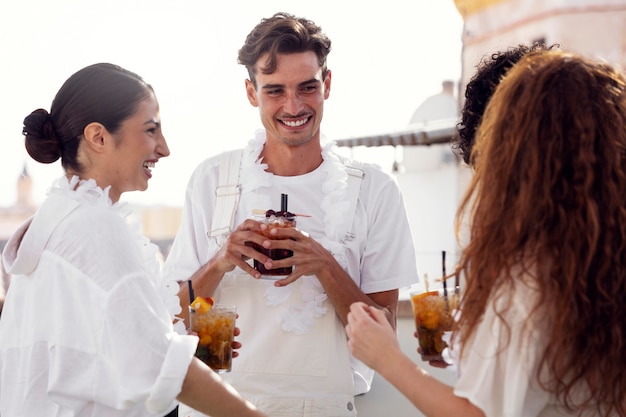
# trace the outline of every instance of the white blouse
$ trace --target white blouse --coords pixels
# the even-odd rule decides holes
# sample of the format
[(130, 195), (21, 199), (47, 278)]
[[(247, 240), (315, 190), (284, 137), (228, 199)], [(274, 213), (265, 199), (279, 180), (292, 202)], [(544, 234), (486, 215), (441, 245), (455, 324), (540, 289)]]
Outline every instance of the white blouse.
[[(573, 415), (563, 410), (554, 396), (541, 388), (536, 381), (540, 355), (546, 345), (542, 336), (546, 331), (541, 329), (544, 323), (529, 320), (530, 311), (537, 293), (522, 282), (523, 275), (518, 281), (514, 290), (507, 294), (498, 296), (488, 306), (481, 322), (465, 348), (463, 357), (459, 359), (459, 370), (460, 374), (454, 389), (456, 395), (467, 399), (483, 411), (487, 417), (561, 417)], [(506, 306), (510, 307), (503, 316), (509, 326), (508, 332), (503, 323), (496, 315), (496, 309), (501, 310)], [(502, 344), (506, 343), (507, 335), (510, 335), (508, 347), (502, 348)], [(583, 416), (592, 416), (591, 412)]]
[(161, 284), (155, 246), (128, 226), (121, 205), (111, 204), (107, 190), (99, 189), (93, 180), (80, 181), (75, 177), (69, 181), (64, 177), (58, 181), (37, 213), (18, 230), (8, 243), (3, 256), (6, 269), (13, 277), (0, 323), (0, 416), (145, 416), (165, 413), (174, 407), (197, 343), (197, 337), (177, 334), (172, 323), (177, 286)]

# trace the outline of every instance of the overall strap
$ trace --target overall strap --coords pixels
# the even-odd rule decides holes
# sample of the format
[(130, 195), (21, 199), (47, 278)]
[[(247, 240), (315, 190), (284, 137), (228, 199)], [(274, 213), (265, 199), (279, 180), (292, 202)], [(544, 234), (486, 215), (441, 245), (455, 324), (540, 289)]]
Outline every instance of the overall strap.
[[(346, 165), (345, 166), (347, 171), (348, 177), (348, 196), (350, 204), (350, 208), (348, 212), (351, 214), (353, 219), (355, 218), (356, 208), (362, 180), (366, 173), (361, 169)], [(354, 236), (354, 235), (351, 229), (346, 232), (346, 239), (351, 240)], [(352, 227), (353, 223), (352, 221), (349, 226)]]
[(239, 184), (239, 178), (242, 149), (237, 150), (226, 151), (221, 154), (220, 161), (218, 185), (217, 189), (215, 190), (216, 196), (215, 212), (213, 217), (211, 230), (208, 234), (208, 238), (216, 238), (221, 235), (228, 235), (232, 230), (235, 213), (238, 206), (239, 199), (241, 192), (241, 188)]
[[(211, 230), (208, 234), (208, 238), (216, 238), (227, 235), (232, 231), (234, 221), (234, 217), (238, 204), (241, 191), (241, 187), (239, 183), (239, 175), (242, 150), (234, 150), (221, 153), (218, 184), (216, 191), (216, 195), (215, 214), (213, 218)], [(348, 176), (348, 197), (350, 204), (349, 212), (354, 219), (362, 179), (365, 174), (363, 170), (352, 166), (345, 165)], [(352, 230), (346, 230), (348, 238), (353, 237)]]

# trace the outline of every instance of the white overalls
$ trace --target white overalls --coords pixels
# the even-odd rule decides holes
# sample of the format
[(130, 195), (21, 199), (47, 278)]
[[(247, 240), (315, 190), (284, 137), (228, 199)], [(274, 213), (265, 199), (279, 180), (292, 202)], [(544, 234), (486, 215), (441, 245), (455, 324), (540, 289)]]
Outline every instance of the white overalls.
[[(283, 417), (356, 417), (353, 393), (353, 377), (344, 328), (316, 277), (305, 276), (286, 287), (274, 287), (274, 281), (266, 279), (255, 280), (237, 268), (224, 276), (214, 296), (218, 303), (236, 304), (239, 316), (247, 319), (236, 322), (242, 333), (238, 338), (242, 345), (231, 372), (221, 375), (250, 401), (270, 416)], [(221, 244), (231, 230), (239, 196), (239, 169), (240, 151), (224, 153), (220, 166), (220, 183), (211, 233), (215, 245)], [(363, 171), (348, 167), (350, 196), (353, 213)], [(181, 404), (178, 416), (200, 416), (203, 415)]]

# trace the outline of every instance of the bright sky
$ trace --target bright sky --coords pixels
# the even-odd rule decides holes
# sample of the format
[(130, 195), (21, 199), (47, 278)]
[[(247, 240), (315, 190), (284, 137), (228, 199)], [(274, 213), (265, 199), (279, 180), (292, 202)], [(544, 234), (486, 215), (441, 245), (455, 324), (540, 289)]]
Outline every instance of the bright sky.
[(451, 0), (389, 0), (373, 2), (358, 0), (321, 0), (304, 2), (277, 0), (232, 0), (226, 1), (192, 0), (22, 0), (0, 2), (0, 49), (2, 56), (0, 73), (0, 208), (15, 203), (15, 185), (25, 163), (35, 182), (35, 200), (40, 203), (53, 179), (63, 174), (60, 164), (43, 165), (31, 160), (24, 149), (21, 131), (23, 118), (38, 107), (47, 109), (60, 86), (75, 71), (95, 62), (112, 62), (138, 73), (154, 86), (160, 104), (164, 131), (172, 155), (156, 164), (148, 191), (123, 194), (122, 200), (150, 204), (182, 205), (187, 180), (194, 167), (204, 159), (224, 150), (244, 146), (260, 125), (257, 110), (248, 104), (244, 89), (245, 69), (236, 62), (237, 52), (249, 31), (264, 17), (283, 11), (306, 17), (320, 25), (333, 42), (328, 64), (333, 73), (332, 93), (326, 103), (322, 130), (327, 137), (334, 139), (394, 131), (405, 128), (415, 108), (430, 96), (440, 92), (442, 80), (459, 80), (461, 73), (461, 42), (462, 20)]

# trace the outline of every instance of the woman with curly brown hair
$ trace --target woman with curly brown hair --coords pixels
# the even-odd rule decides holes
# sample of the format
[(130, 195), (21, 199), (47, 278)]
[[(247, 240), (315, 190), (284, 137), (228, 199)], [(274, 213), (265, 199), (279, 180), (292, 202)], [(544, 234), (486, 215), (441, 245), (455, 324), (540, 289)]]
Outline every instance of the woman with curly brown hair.
[(470, 157), (475, 163), (475, 173), (457, 214), (457, 228), (463, 219), (470, 218), (470, 241), (463, 250), (456, 273), (464, 275), (466, 283), (452, 345), (458, 356), (459, 378), (453, 389), (432, 378), (402, 353), (381, 312), (361, 304), (353, 304), (347, 328), (352, 352), (390, 381), (428, 416), (626, 416), (626, 307), (626, 79), (615, 67), (570, 53), (554, 50), (529, 53), (510, 69), (489, 102)]

